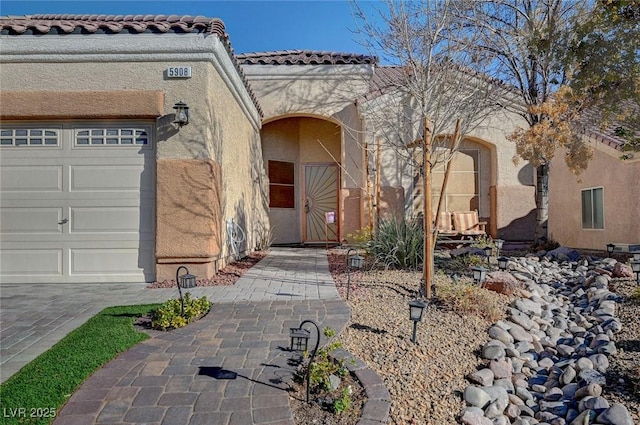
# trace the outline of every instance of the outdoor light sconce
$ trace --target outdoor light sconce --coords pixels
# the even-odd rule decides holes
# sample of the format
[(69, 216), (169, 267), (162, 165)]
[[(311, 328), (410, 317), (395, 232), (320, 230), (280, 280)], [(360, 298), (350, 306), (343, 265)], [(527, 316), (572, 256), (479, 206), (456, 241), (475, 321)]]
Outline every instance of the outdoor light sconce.
[(350, 272), (352, 268), (361, 269), (363, 265), (364, 258), (357, 254), (349, 258), (351, 251), (357, 251), (353, 248), (349, 248), (347, 252), (346, 258), (347, 274), (348, 278), (347, 287), (347, 292), (346, 299), (349, 300), (350, 290)]
[(176, 124), (181, 128), (189, 123), (189, 107), (184, 101), (179, 101), (174, 104), (173, 109), (175, 109), (175, 120), (172, 122)]
[(320, 338), (320, 330), (318, 325), (312, 320), (303, 320), (298, 328), (290, 328), (290, 351), (297, 351), (306, 352), (308, 348), (308, 341), (310, 337), (310, 332), (302, 327), (308, 323), (312, 324), (315, 328), (316, 332), (316, 345), (311, 353), (309, 362), (307, 367), (305, 380), (306, 384), (306, 402), (309, 403), (309, 398), (310, 390), (309, 386), (310, 374), (310, 368), (312, 364), (319, 346)]
[(496, 256), (498, 257), (500, 256), (500, 252), (503, 246), (504, 242), (504, 240), (500, 239), (496, 239), (494, 242), (495, 246), (497, 250)]
[(472, 267), (471, 269), (473, 273), (473, 278), (476, 283), (477, 284), (481, 285), (484, 281), (486, 277), (486, 275), (487, 269), (486, 269), (482, 267)]
[(611, 257), (611, 254), (614, 252), (615, 248), (615, 244), (609, 243), (611, 244), (607, 244), (606, 247), (608, 255), (608, 257)]
[(413, 332), (411, 341), (414, 343), (417, 343), (417, 324), (422, 321), (424, 310), (427, 306), (426, 303), (416, 299), (416, 300), (409, 302), (409, 306), (410, 320), (413, 321)]
[(508, 258), (506, 257), (500, 257), (496, 260), (498, 261), (498, 266), (500, 270), (506, 270), (508, 262)]
[[(195, 286), (196, 282), (196, 276), (189, 273), (189, 270), (184, 266), (180, 266), (176, 272), (176, 284), (178, 288), (180, 298), (181, 306), (181, 316), (184, 316), (184, 300), (182, 295), (181, 288), (191, 288)], [(178, 275), (181, 269), (185, 269), (186, 273), (182, 275)]]

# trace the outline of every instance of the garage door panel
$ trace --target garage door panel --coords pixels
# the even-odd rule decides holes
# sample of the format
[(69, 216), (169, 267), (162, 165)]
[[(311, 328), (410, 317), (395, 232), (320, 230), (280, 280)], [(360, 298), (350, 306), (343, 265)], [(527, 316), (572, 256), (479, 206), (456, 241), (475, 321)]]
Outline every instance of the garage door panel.
[(70, 259), (70, 274), (73, 275), (93, 275), (104, 274), (108, 275), (119, 274), (130, 274), (139, 273), (140, 263), (138, 256), (139, 252), (137, 248), (112, 248), (110, 249), (72, 249)]
[(60, 193), (63, 189), (62, 185), (63, 170), (63, 166), (15, 166), (3, 163), (0, 172), (0, 189), (3, 193), (10, 192), (53, 192)]
[(144, 232), (153, 232), (153, 224), (146, 221), (140, 221), (140, 208), (133, 206), (131, 207), (108, 207), (76, 208), (71, 208), (71, 225), (70, 232), (75, 233), (132, 233), (137, 237), (139, 231)]
[(62, 208), (35, 207), (18, 207), (14, 208), (8, 207), (1, 208), (2, 219), (0, 222), (0, 235), (4, 236), (10, 234), (56, 234), (58, 235), (62, 233), (62, 226), (58, 224), (62, 217)]
[(140, 191), (141, 183), (141, 179), (144, 174), (141, 171), (140, 166), (117, 166), (111, 165), (109, 166), (72, 166), (70, 172), (70, 191), (133, 191), (137, 193)]
[(37, 276), (62, 276), (63, 272), (63, 250), (52, 248), (50, 249), (33, 247), (22, 249), (4, 249), (0, 250), (0, 275), (4, 277), (15, 276), (24, 277), (32, 275)]

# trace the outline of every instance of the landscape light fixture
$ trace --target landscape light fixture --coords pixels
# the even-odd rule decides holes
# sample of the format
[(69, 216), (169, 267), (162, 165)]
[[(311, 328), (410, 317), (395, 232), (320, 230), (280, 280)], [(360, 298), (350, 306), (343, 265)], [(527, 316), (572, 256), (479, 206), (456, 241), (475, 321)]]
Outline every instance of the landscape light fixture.
[(477, 284), (481, 285), (484, 281), (486, 277), (487, 269), (486, 269), (482, 267), (472, 267), (471, 269), (473, 273), (473, 278), (476, 283)]
[(414, 343), (417, 343), (417, 324), (422, 321), (424, 310), (428, 305), (424, 302), (417, 299), (409, 302), (409, 307), (410, 319), (413, 323), (413, 332), (411, 341)]
[(349, 248), (346, 255), (346, 264), (348, 280), (347, 283), (347, 292), (346, 299), (349, 300), (350, 290), (350, 272), (352, 268), (358, 269), (362, 268), (364, 258), (360, 256), (356, 253), (356, 255), (350, 257), (350, 252), (356, 252), (356, 249), (352, 248)]
[(504, 242), (505, 241), (501, 239), (497, 239), (493, 241), (497, 250), (496, 256), (498, 257), (500, 256), (500, 252), (503, 246)]
[(607, 253), (608, 253), (608, 257), (611, 257), (611, 254), (614, 252), (615, 248), (615, 244), (610, 243), (606, 245)]
[(176, 124), (181, 128), (189, 123), (189, 106), (183, 101), (179, 101), (174, 104), (173, 109), (175, 109), (175, 120), (172, 122)]
[[(176, 284), (178, 288), (180, 298), (181, 306), (181, 316), (184, 316), (184, 300), (182, 295), (181, 288), (193, 288), (196, 284), (196, 276), (189, 273), (189, 271), (186, 266), (180, 266), (176, 272)], [(185, 269), (186, 273), (182, 275), (178, 275), (181, 269)]]
[(633, 255), (633, 260), (636, 261), (640, 261), (640, 252), (634, 252)]
[(509, 259), (506, 257), (500, 257), (496, 260), (498, 261), (498, 266), (500, 270), (506, 270)]
[(487, 264), (491, 263), (490, 262), (490, 258), (492, 254), (493, 250), (493, 247), (491, 246), (487, 246), (483, 248), (484, 254), (487, 259)]
[(310, 337), (310, 332), (302, 327), (308, 323), (314, 325), (316, 332), (316, 344), (310, 356), (309, 362), (306, 369), (306, 375), (305, 379), (306, 385), (306, 402), (309, 403), (310, 387), (309, 383), (310, 379), (310, 369), (319, 346), (320, 338), (320, 330), (318, 325), (312, 320), (303, 320), (298, 328), (290, 328), (290, 347), (291, 351), (298, 351), (305, 352), (308, 348), (308, 341)]
[(636, 278), (637, 282), (640, 282), (640, 261), (631, 261), (631, 265), (632, 271), (636, 274)]

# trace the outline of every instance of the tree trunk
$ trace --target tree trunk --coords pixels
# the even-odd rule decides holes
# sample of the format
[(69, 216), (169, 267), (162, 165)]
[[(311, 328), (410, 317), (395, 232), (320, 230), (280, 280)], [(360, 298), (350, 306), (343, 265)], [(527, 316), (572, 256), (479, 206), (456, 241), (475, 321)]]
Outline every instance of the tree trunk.
[(544, 164), (537, 167), (536, 172), (536, 204), (537, 208), (536, 215), (536, 221), (535, 240), (539, 241), (547, 238), (549, 195), (548, 191), (549, 177), (549, 164)]
[(431, 131), (429, 118), (425, 118), (424, 123), (423, 150), (423, 196), (424, 240), (423, 263), (423, 276), (425, 288), (425, 298), (431, 299), (431, 287), (433, 272), (433, 240), (432, 236), (433, 220), (432, 216), (431, 171)]

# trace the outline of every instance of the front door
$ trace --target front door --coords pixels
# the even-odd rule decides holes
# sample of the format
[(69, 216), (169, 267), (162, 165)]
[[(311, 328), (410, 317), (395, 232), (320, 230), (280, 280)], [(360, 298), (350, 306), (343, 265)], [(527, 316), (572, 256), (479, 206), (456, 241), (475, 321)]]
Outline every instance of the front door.
[(303, 232), (304, 236), (304, 242), (338, 241), (338, 181), (339, 174), (337, 165), (333, 164), (317, 164), (315, 165), (304, 165), (304, 172), (305, 195), (304, 202), (304, 228)]

